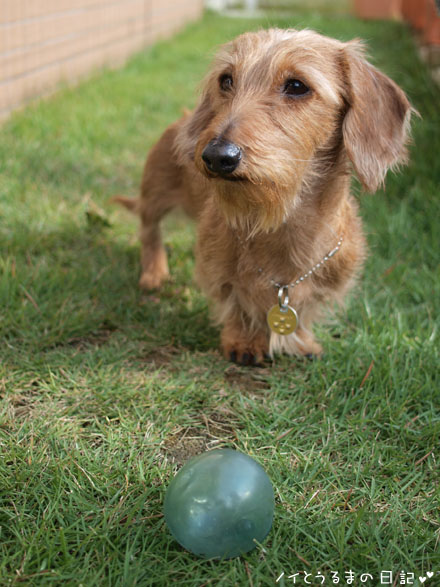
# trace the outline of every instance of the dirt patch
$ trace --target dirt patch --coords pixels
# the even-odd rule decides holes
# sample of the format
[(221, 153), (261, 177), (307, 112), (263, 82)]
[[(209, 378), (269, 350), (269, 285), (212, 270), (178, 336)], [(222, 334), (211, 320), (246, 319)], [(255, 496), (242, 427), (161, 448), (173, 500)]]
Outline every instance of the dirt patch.
[(211, 449), (220, 448), (225, 445), (229, 445), (237, 440), (237, 436), (236, 429), (240, 427), (239, 423), (227, 409), (223, 409), (209, 414), (202, 414), (197, 417), (198, 422), (194, 425), (173, 430), (171, 434), (164, 441), (162, 447), (162, 451), (170, 461), (180, 466), (190, 458)]
[(159, 347), (149, 352), (143, 357), (143, 361), (149, 364), (153, 367), (157, 369), (164, 366), (169, 366), (175, 358), (181, 352), (176, 347), (170, 346), (162, 346), (164, 347)]
[(270, 373), (270, 369), (241, 368), (234, 365), (232, 365), (225, 370), (224, 375), (225, 382), (231, 387), (237, 388), (241, 391), (253, 392), (271, 389), (270, 388), (269, 377)]
[(187, 428), (177, 432), (175, 432), (165, 440), (162, 449), (168, 458), (174, 463), (180, 466), (184, 464), (187, 460), (196, 455), (206, 451), (208, 448), (209, 440), (206, 433), (195, 428)]
[(68, 346), (73, 347), (79, 350), (84, 350), (91, 347), (98, 347), (102, 346), (107, 343), (110, 338), (116, 329), (104, 329), (86, 336), (73, 337), (68, 339), (67, 343), (58, 344), (55, 346)]
[(17, 389), (11, 392), (6, 391), (6, 383), (0, 381), (0, 400), (5, 403), (7, 417), (13, 421), (19, 419), (24, 419), (30, 416), (40, 398), (40, 394), (39, 390), (40, 386), (40, 381), (37, 379), (32, 379), (23, 388)]

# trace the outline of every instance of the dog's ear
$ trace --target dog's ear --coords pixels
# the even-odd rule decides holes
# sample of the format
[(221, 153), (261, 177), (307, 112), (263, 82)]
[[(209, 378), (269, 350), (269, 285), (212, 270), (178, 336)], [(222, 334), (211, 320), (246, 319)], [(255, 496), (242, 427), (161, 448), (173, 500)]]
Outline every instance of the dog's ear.
[(369, 191), (374, 192), (383, 183), (387, 170), (400, 163), (405, 163), (407, 159), (406, 143), (408, 138), (409, 121), (412, 110), (411, 106), (403, 91), (389, 78), (366, 61), (364, 57), (362, 44), (358, 41), (352, 41), (344, 46), (344, 66), (346, 70), (346, 79), (345, 98), (348, 107), (342, 126), (344, 143), (348, 155), (363, 186)]

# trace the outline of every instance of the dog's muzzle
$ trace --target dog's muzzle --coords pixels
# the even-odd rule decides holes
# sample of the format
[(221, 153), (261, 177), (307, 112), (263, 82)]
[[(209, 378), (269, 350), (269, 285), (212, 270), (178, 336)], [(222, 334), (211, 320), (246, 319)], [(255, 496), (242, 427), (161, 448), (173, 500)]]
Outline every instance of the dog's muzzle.
[(212, 139), (207, 145), (203, 151), (202, 158), (208, 170), (223, 177), (227, 177), (235, 171), (241, 161), (242, 155), (241, 149), (234, 143), (221, 139)]

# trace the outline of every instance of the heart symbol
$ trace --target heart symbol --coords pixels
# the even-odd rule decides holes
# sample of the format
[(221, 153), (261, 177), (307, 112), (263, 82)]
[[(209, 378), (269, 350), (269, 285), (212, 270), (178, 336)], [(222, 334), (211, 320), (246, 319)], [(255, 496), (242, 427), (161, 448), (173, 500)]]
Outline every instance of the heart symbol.
[(435, 574), (432, 572), (427, 572), (427, 577), (430, 578)]
[(419, 580), (422, 584), (423, 583), (426, 581), (427, 577), (420, 577), (419, 575)]

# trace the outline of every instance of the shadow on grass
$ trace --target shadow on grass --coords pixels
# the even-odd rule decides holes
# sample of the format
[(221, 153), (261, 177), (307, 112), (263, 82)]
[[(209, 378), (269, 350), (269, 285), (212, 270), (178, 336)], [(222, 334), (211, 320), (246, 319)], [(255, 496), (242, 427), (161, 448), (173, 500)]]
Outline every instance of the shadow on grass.
[(8, 251), (0, 287), (0, 299), (5, 311), (0, 332), (10, 350), (35, 354), (48, 352), (55, 348), (72, 347), (79, 349), (88, 345), (101, 346), (114, 339), (121, 344), (141, 343), (145, 347), (158, 347), (171, 344), (179, 348), (203, 351), (217, 346), (217, 333), (210, 325), (206, 302), (192, 280), (193, 259), (190, 246), (170, 244), (169, 249), (170, 266), (173, 276), (160, 292), (143, 293), (138, 289), (139, 255), (138, 244), (131, 246), (111, 229), (66, 224), (48, 232), (29, 231), (28, 227), (17, 227), (11, 242), (0, 242), (0, 247)]

